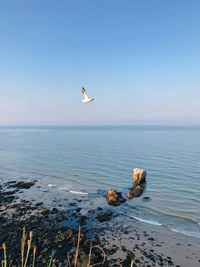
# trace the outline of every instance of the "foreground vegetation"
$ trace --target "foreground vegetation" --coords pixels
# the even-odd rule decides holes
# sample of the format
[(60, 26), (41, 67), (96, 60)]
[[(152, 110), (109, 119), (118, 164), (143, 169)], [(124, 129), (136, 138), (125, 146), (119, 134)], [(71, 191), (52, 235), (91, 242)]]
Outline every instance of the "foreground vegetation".
[[(100, 246), (94, 245), (91, 242), (87, 257), (82, 258), (80, 251), (81, 231), (79, 226), (79, 229), (77, 239), (77, 245), (75, 251), (71, 255), (69, 254), (66, 255), (67, 259), (67, 263), (66, 267), (83, 267), (104, 266), (106, 259), (106, 254), (102, 248)], [(25, 228), (22, 233), (21, 244), (21, 249), (20, 262), (19, 267), (34, 267), (36, 266), (37, 258), (37, 248), (36, 244), (33, 243), (33, 232), (31, 231), (27, 235)], [(9, 263), (7, 259), (7, 254), (6, 243), (3, 243), (1, 249), (2, 247), (2, 254), (1, 267), (12, 267), (12, 259)], [(93, 256), (97, 250), (100, 252), (101, 256), (101, 260), (97, 263), (92, 263), (92, 260)], [(50, 255), (49, 262), (46, 263), (45, 266), (50, 267), (56, 267), (54, 255)], [(134, 262), (132, 259), (131, 266), (129, 267), (134, 267)]]

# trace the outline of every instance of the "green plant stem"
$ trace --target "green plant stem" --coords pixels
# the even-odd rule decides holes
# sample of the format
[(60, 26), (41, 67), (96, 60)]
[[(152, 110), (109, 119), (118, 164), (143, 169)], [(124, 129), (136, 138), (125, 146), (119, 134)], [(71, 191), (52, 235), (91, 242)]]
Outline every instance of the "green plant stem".
[(27, 265), (29, 255), (31, 244), (31, 240), (32, 239), (28, 240), (28, 249), (27, 250), (26, 259), (23, 267), (26, 267)]
[(52, 257), (51, 255), (50, 260), (48, 266), (49, 267), (51, 267), (52, 261)]

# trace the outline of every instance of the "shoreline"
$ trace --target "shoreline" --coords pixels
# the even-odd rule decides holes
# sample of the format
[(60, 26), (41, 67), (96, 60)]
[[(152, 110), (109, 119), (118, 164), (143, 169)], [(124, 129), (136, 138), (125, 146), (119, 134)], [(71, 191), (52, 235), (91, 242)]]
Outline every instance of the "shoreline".
[[(37, 248), (37, 259), (36, 266), (45, 266), (52, 254), (55, 259), (55, 266), (67, 266), (67, 253), (72, 254), (75, 250), (77, 242), (78, 227), (81, 226), (81, 240), (80, 253), (86, 259), (89, 249), (89, 244), (92, 243), (102, 248), (106, 254), (106, 260), (104, 264), (99, 266), (130, 266), (132, 258), (136, 266), (173, 266), (198, 267), (200, 264), (200, 247), (196, 238), (186, 237), (177, 233), (172, 233), (163, 227), (157, 227), (145, 224), (133, 219), (124, 219), (118, 214), (117, 209), (109, 206), (101, 206), (101, 202), (96, 208), (92, 203), (96, 200), (84, 199), (83, 197), (77, 196), (70, 199), (66, 198), (66, 202), (64, 207), (55, 201), (55, 205), (51, 208), (40, 201), (40, 199), (33, 202), (26, 199), (26, 193), (31, 194), (32, 189), (37, 190), (37, 181), (31, 181), (30, 183), (26, 181), (15, 181), (5, 183), (0, 186), (0, 243), (7, 242), (8, 260), (13, 260), (13, 266), (19, 262), (20, 252), (20, 240), (23, 227), (28, 231), (33, 231), (33, 238)], [(93, 263), (97, 263), (102, 261), (102, 255), (98, 250), (93, 254)], [(84, 209), (84, 203), (90, 201), (88, 210)], [(12, 247), (12, 252), (9, 251)]]

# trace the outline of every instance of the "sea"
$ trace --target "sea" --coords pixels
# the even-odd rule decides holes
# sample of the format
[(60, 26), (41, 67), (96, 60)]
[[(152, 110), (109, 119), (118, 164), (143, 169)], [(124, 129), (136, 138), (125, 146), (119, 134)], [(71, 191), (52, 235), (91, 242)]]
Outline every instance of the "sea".
[(163, 226), (174, 232), (189, 236), (200, 238), (200, 127), (166, 126), (147, 126), (0, 126), (0, 183), (12, 180), (25, 179), (29, 180), (34, 179), (38, 180), (38, 190), (42, 190), (44, 193), (50, 191), (59, 198), (59, 194), (83, 196), (87, 203), (87, 198), (92, 197), (95, 203), (95, 196), (100, 196), (105, 199), (101, 193), (111, 188), (121, 191), (125, 195), (133, 183), (133, 169), (137, 167), (145, 169), (147, 173), (147, 182), (143, 195), (139, 198), (132, 199), (121, 205), (119, 209), (125, 216), (146, 224), (151, 224), (159, 227)]

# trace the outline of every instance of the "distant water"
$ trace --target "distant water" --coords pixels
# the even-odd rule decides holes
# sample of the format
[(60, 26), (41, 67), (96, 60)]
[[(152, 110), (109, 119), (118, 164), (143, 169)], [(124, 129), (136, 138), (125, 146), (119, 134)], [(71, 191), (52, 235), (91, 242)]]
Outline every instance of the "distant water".
[[(108, 189), (112, 187), (126, 192), (132, 183), (132, 168), (141, 167), (148, 171), (146, 190), (141, 198), (130, 200), (119, 208), (125, 215), (141, 221), (159, 226), (164, 225), (173, 231), (182, 233), (186, 235), (200, 237), (200, 128), (147, 126), (143, 127), (132, 126), (100, 127), (83, 127), (0, 127), (0, 176), (3, 180), (23, 178), (39, 179), (42, 186), (48, 188), (56, 188), (62, 191), (72, 191), (72, 193), (84, 193), (92, 194), (100, 189)], [(150, 202), (141, 200), (146, 196), (150, 197)]]

